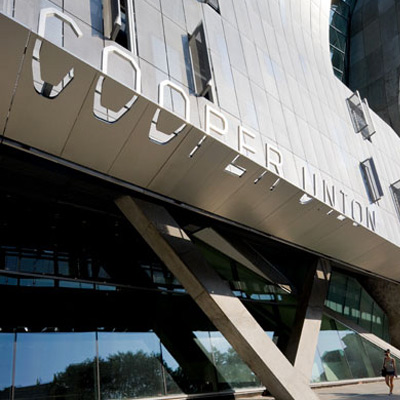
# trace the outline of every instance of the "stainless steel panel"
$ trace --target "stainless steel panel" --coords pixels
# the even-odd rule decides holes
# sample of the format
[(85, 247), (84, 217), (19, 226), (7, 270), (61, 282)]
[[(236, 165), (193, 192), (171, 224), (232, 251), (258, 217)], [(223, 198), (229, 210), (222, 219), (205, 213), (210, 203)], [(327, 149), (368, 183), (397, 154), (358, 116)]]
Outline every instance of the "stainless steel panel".
[[(212, 138), (208, 136), (193, 157), (189, 157), (190, 153), (197, 144), (202, 136), (198, 131), (192, 130), (188, 138), (173, 155), (151, 184), (150, 188), (171, 197), (207, 210), (214, 210), (225, 198), (229, 196), (236, 187), (238, 178), (227, 174), (223, 169), (235, 158), (235, 152)], [(195, 137), (193, 141), (193, 133), (197, 133)]]
[[(96, 71), (65, 52), (56, 52), (61, 59), (56, 64), (73, 65), (75, 70), (74, 78), (68, 86), (54, 99), (44, 97), (36, 92), (33, 84), (32, 65), (32, 54), (37, 35), (31, 34), (24, 62), (5, 134), (7, 137), (55, 155), (60, 155), (66, 140), (74, 124), (80, 109), (87, 95), (91, 84), (96, 75)], [(48, 46), (55, 49), (53, 44), (43, 40), (42, 48)], [(69, 72), (67, 67), (64, 73)]]
[[(134, 104), (130, 110), (117, 121), (112, 123), (102, 121), (95, 117), (93, 112), (94, 106), (94, 95), (97, 82), (97, 77), (91, 87), (84, 103), (66, 143), (61, 155), (64, 158), (89, 167), (102, 172), (107, 172), (127, 140), (132, 131), (136, 128), (140, 119), (147, 107), (147, 101), (140, 97)], [(112, 104), (112, 99), (120, 100), (116, 95), (120, 92), (124, 100), (125, 98), (121, 85), (107, 77), (106, 82), (114, 86), (114, 90), (110, 90), (108, 93), (115, 96), (105, 96), (103, 90), (103, 97), (108, 98), (107, 102)], [(117, 104), (115, 108), (118, 110), (123, 104)]]
[(184, 131), (169, 143), (164, 145), (160, 145), (151, 141), (149, 137), (150, 132), (152, 128), (152, 122), (157, 106), (149, 102), (146, 111), (138, 122), (109, 171), (110, 174), (128, 182), (132, 182), (138, 185), (147, 187), (168, 159), (188, 133), (190, 126), (184, 129)]
[(30, 32), (25, 28), (17, 24), (2, 14), (0, 14), (0, 37), (4, 38), (0, 42), (0, 85), (1, 89), (0, 104), (0, 134), (3, 134), (7, 116), (12, 99), (15, 84), (17, 80), (17, 76), (24, 57), (24, 51)]

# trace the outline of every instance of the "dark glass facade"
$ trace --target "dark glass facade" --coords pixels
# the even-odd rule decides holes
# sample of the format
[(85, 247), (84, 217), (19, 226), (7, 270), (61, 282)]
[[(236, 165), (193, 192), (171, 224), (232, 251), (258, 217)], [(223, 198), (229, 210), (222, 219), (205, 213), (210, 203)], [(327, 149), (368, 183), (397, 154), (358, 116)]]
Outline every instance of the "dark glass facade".
[(331, 0), (330, 21), (330, 52), (333, 69), (336, 76), (345, 83), (347, 84), (348, 80), (348, 68), (349, 46), (349, 33), (350, 29), (351, 15), (357, 0)]
[(390, 341), (389, 335), (388, 318), (382, 309), (361, 285), (355, 277), (350, 276), (335, 270), (332, 274), (328, 295), (325, 303), (327, 307), (349, 319), (366, 330), (374, 334), (388, 342)]

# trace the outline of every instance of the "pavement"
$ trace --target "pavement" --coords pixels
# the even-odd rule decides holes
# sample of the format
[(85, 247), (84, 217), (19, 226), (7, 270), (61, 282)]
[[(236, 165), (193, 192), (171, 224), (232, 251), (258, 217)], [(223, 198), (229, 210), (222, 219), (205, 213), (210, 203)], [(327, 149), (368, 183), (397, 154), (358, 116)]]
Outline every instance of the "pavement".
[(389, 396), (389, 390), (384, 381), (369, 383), (360, 383), (351, 385), (331, 387), (314, 389), (315, 392), (321, 400), (371, 400), (375, 399), (379, 400), (383, 399), (394, 400), (400, 400), (400, 379), (394, 381), (394, 388), (393, 395)]
[[(359, 383), (337, 386), (318, 388), (312, 388), (321, 400), (381, 400), (385, 399), (390, 400), (400, 400), (400, 378), (394, 380), (394, 388), (393, 395), (389, 395), (389, 389), (383, 380), (377, 382)], [(270, 396), (254, 396), (250, 397), (244, 397), (240, 400), (275, 400), (275, 398)], [(304, 400), (308, 400), (305, 397)]]

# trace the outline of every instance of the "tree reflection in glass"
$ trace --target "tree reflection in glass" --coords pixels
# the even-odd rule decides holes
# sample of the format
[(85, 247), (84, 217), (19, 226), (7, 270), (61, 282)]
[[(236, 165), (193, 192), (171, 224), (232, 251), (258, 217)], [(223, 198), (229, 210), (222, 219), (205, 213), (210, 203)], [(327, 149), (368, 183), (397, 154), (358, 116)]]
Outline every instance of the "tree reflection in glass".
[(94, 399), (96, 383), (95, 379), (96, 363), (95, 333), (17, 333), (16, 369), (15, 376), (15, 399), (28, 398), (37, 398), (46, 399), (56, 397), (67, 397), (71, 399)]
[(160, 360), (160, 343), (155, 333), (149, 332), (115, 333), (108, 332), (99, 332), (99, 350), (100, 384), (101, 398), (106, 399), (115, 399), (150, 396), (159, 396), (164, 394), (163, 381), (163, 372)]
[(0, 335), (0, 392), (0, 400), (9, 399), (10, 395), (10, 390), (12, 379), (12, 370), (13, 352), (14, 334), (5, 333)]

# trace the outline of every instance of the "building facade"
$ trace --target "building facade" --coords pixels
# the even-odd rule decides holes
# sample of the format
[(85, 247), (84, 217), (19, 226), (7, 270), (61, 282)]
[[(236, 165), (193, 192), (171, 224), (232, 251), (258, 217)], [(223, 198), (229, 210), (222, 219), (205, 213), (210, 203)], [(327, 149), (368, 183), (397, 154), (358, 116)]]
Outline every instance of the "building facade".
[[(356, 62), (369, 64), (368, 57), (353, 60), (359, 45), (354, 31), (355, 21), (368, 2), (340, 0), (221, 0), (0, 0), (0, 133), (0, 293), (4, 306), (0, 326), (0, 399), (71, 397), (77, 399), (228, 397), (267, 391), (278, 400), (317, 398), (311, 387), (324, 382), (377, 378), (382, 364), (382, 349), (390, 348), (400, 358), (400, 339), (396, 306), (400, 277), (400, 140), (394, 128), (374, 112), (377, 97), (354, 81)], [(366, 36), (372, 17), (361, 26), (359, 33)]]

